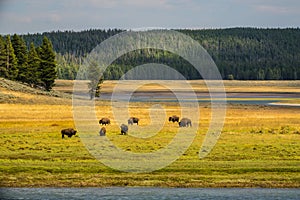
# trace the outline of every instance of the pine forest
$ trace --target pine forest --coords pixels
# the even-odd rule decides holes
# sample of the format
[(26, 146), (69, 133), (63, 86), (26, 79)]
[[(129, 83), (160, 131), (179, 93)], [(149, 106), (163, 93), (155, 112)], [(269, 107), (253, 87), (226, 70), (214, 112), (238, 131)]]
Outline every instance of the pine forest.
[[(246, 28), (229, 28), (227, 29), (176, 30), (189, 36), (201, 44), (208, 52), (216, 64), (223, 79), (236, 80), (300, 80), (300, 28), (270, 29)], [(0, 76), (13, 80), (24, 82), (36, 87), (41, 87), (47, 90), (51, 89), (56, 78), (61, 79), (75, 79), (76, 75), (81, 63), (87, 55), (99, 44), (108, 38), (124, 31), (119, 29), (112, 29), (104, 30), (92, 29), (78, 32), (72, 31), (60, 31), (21, 35), (4, 35), (0, 37)], [(123, 55), (114, 61), (106, 70), (103, 75), (104, 80), (115, 80), (119, 79), (129, 70), (139, 65), (150, 63), (157, 63), (164, 64), (173, 68), (182, 74), (185, 78), (189, 80), (202, 78), (200, 74), (195, 70), (191, 64), (181, 57), (172, 53), (156, 49), (140, 49)]]

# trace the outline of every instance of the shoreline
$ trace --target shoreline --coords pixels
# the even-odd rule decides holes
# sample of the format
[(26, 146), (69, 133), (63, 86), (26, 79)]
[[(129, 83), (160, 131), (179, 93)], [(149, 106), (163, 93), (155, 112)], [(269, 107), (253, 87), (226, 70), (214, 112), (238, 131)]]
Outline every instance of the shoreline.
[(296, 107), (300, 107), (300, 104), (286, 103), (279, 103), (273, 102), (275, 103), (268, 103), (268, 105), (275, 106), (281, 106)]

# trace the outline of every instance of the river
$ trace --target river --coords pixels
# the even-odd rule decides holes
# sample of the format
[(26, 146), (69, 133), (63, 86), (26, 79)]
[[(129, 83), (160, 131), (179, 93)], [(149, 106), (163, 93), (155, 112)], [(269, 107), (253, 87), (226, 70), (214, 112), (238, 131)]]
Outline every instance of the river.
[(170, 199), (174, 200), (189, 199), (198, 199), (213, 200), (217, 199), (222, 200), (236, 199), (245, 200), (251, 199), (260, 200), (298, 200), (300, 196), (300, 189), (274, 189), (252, 188), (158, 188), (128, 187), (124, 188), (120, 187), (113, 187), (109, 188), (0, 188), (0, 199), (5, 200), (12, 199), (27, 200), (43, 199), (47, 200), (68, 199), (87, 199), (91, 200), (102, 199), (106, 200), (113, 199), (124, 199), (136, 200), (149, 199), (153, 200)]
[[(237, 93), (231, 92), (226, 94), (226, 102), (229, 104), (255, 105), (285, 106), (289, 106), (300, 107), (300, 104), (282, 104), (278, 102), (289, 99), (300, 99), (300, 95), (295, 93), (279, 93), (274, 92), (266, 93), (239, 92)], [(180, 99), (179, 99), (171, 92), (153, 92), (149, 91), (147, 92), (134, 92), (130, 97), (130, 102), (179, 102), (177, 101), (186, 102), (193, 102), (206, 103), (210, 103), (211, 101), (209, 93), (196, 93), (192, 98), (190, 92), (178, 92)], [(113, 95), (112, 99), (112, 93), (103, 93), (100, 98), (101, 100), (122, 101), (128, 101), (128, 94), (120, 92)], [(217, 95), (214, 101), (217, 102), (224, 102), (223, 96), (219, 99)]]

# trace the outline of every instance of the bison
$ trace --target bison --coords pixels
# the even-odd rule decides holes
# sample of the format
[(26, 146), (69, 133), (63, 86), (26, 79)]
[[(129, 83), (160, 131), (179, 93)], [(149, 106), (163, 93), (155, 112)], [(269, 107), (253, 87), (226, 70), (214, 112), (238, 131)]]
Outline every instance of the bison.
[(75, 135), (77, 131), (72, 128), (67, 128), (69, 129), (65, 129), (61, 130), (62, 137), (63, 139), (65, 134), (66, 135), (70, 138), (74, 135)]
[(108, 118), (102, 118), (99, 120), (99, 124), (104, 125), (110, 124), (110, 119)]
[(174, 124), (174, 122), (179, 122), (179, 117), (175, 115), (174, 115), (170, 117), (169, 118), (169, 123), (171, 120)]
[(120, 126), (121, 130), (121, 135), (126, 135), (128, 131), (128, 126), (124, 124), (123, 124)]
[(99, 132), (100, 137), (101, 136), (105, 136), (106, 134), (106, 128), (104, 127), (102, 127)]
[(139, 118), (134, 117), (130, 117), (128, 120), (128, 125), (133, 125), (135, 122), (138, 126)]
[(186, 127), (190, 126), (191, 128), (192, 125), (191, 120), (187, 118), (182, 118), (179, 123), (179, 127)]

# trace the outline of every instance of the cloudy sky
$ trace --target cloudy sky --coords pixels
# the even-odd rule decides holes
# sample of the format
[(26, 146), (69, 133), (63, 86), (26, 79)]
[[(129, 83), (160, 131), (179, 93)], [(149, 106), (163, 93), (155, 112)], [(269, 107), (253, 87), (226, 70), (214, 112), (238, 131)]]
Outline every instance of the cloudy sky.
[(117, 28), (128, 29), (149, 27), (172, 28), (214, 28), (237, 27), (300, 27), (300, 0), (81, 0), (0, 0), (0, 34), (23, 33), (31, 33), (61, 30), (74, 30), (76, 31), (93, 28), (107, 29), (110, 28)]

